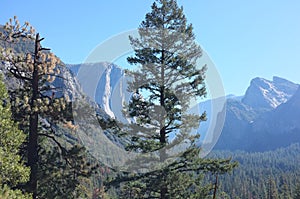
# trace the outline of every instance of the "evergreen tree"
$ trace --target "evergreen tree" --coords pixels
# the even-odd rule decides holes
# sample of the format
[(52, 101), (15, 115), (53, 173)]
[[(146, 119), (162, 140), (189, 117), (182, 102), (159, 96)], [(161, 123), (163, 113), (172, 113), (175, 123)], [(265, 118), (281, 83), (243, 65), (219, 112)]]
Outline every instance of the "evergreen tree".
[[(147, 14), (145, 19), (139, 27), (139, 38), (130, 37), (130, 41), (136, 55), (128, 58), (129, 63), (138, 67), (136, 70), (127, 71), (132, 78), (127, 89), (133, 93), (128, 105), (124, 111), (125, 115), (133, 121), (122, 129), (131, 140), (126, 149), (142, 154), (135, 160), (127, 164), (130, 169), (136, 169), (137, 173), (118, 177), (109, 183), (116, 185), (123, 181), (132, 182), (127, 184), (125, 192), (130, 193), (142, 194), (141, 198), (201, 198), (210, 192), (201, 182), (202, 178), (201, 172), (208, 171), (216, 173), (220, 170), (227, 172), (235, 166), (228, 161), (208, 160), (199, 157), (200, 150), (195, 143), (200, 135), (191, 133), (192, 129), (197, 129), (200, 121), (204, 121), (206, 116), (204, 112), (202, 115), (190, 114), (188, 110), (192, 99), (198, 99), (207, 95), (204, 82), (206, 67), (198, 69), (196, 65), (197, 59), (201, 57), (202, 51), (200, 47), (195, 41), (192, 25), (188, 24), (182, 8), (178, 7), (176, 0), (158, 0), (153, 3), (151, 12)], [(140, 173), (145, 170), (149, 172)]]
[(17, 124), (12, 120), (12, 116), (11, 112), (10, 107), (9, 97), (1, 76), (0, 79), (0, 198), (5, 198), (9, 199), (16, 198), (30, 198), (29, 195), (24, 195), (21, 190), (16, 189), (17, 186), (28, 181), (29, 177), (29, 168), (24, 165), (24, 162), (21, 161), (21, 156), (19, 155), (20, 149), (21, 144), (25, 141), (26, 136), (20, 129), (19, 131)]
[[(41, 197), (54, 198), (60, 197), (65, 198), (72, 198), (77, 197), (82, 183), (81, 178), (89, 178), (94, 167), (86, 161), (82, 152), (86, 149), (66, 143), (62, 138), (64, 133), (58, 131), (59, 126), (68, 126), (71, 130), (74, 126), (71, 121), (66, 121), (66, 114), (68, 102), (68, 96), (61, 96), (62, 90), (52, 83), (58, 78), (65, 80), (60, 74), (60, 68), (65, 66), (49, 49), (42, 47), (41, 42), (43, 40), (37, 32), (37, 34), (27, 21), (22, 27), (16, 17), (8, 22), (4, 27), (4, 31), (1, 35), (1, 39), (8, 44), (6, 48), (2, 49), (1, 58), (4, 62), (7, 70), (16, 79), (19, 84), (11, 92), (12, 106), (15, 120), (19, 122), (21, 128), (28, 133), (28, 138), (25, 148), (27, 163), (30, 168), (30, 179), (27, 185), (27, 189), (33, 194), (33, 198)], [(29, 41), (28, 43), (32, 45), (20, 53), (16, 52), (13, 47), (19, 44), (22, 40)], [(73, 133), (70, 129), (67, 133)], [(60, 184), (59, 189), (56, 184)]]
[(268, 199), (277, 199), (279, 198), (278, 193), (278, 191), (276, 183), (274, 179), (270, 177), (269, 180), (268, 187), (269, 185), (268, 192)]
[(280, 198), (283, 199), (292, 199), (290, 189), (287, 183), (285, 182), (284, 182), (281, 189), (282, 189), (282, 193)]
[(298, 184), (297, 185), (295, 190), (293, 199), (300, 199), (300, 183)]

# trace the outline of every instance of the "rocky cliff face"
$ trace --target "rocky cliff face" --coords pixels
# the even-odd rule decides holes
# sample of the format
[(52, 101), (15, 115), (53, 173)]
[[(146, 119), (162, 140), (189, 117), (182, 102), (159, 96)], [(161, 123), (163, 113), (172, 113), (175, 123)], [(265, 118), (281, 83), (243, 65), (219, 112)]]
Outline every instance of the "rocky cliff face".
[(115, 65), (110, 63), (103, 62), (101, 63), (93, 63), (73, 65), (67, 65), (74, 74), (80, 82), (84, 92), (100, 106), (109, 116), (113, 118), (117, 117), (121, 115), (122, 105), (128, 93), (124, 92), (126, 89), (126, 84), (124, 72), (119, 67)]
[(254, 132), (260, 132), (262, 128), (266, 132), (271, 135), (276, 135), (286, 137), (284, 136), (289, 136), (289, 134), (294, 132), (298, 132), (300, 138), (300, 87), (293, 96), (285, 103), (283, 103), (277, 107), (277, 108), (272, 111), (268, 112), (260, 117), (259, 119), (252, 124), (253, 128), (252, 126)]
[(249, 88), (248, 88), (244, 97), (242, 100), (243, 103), (255, 109), (263, 109), (270, 110), (275, 108), (279, 105), (286, 102), (295, 92), (298, 86), (298, 85), (282, 78), (276, 77), (274, 77), (272, 82), (263, 78), (254, 78), (251, 82)]
[(261, 78), (254, 78), (241, 101), (231, 99), (227, 101), (226, 120), (221, 136), (217, 144), (216, 149), (244, 150), (253, 151), (260, 151), (269, 150), (288, 145), (295, 142), (300, 142), (300, 96), (299, 85), (279, 77), (274, 77), (272, 81)]

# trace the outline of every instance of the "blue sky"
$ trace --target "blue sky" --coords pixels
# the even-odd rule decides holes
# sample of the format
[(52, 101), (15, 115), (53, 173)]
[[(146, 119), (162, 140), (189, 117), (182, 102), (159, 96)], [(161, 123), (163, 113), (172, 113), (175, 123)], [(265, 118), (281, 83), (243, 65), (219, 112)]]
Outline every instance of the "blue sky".
[[(258, 76), (270, 79), (275, 75), (286, 78), (300, 84), (300, 11), (300, 1), (294, 0), (283, 1), (279, 0), (248, 0), (244, 1), (236, 0), (219, 1), (213, 0), (178, 0), (178, 3), (184, 7), (184, 11), (189, 22), (193, 24), (197, 41), (208, 54), (215, 64), (222, 78), (226, 93), (239, 95), (244, 93), (251, 79)], [(97, 0), (78, 1), (64, 0), (54, 0), (45, 2), (34, 0), (19, 1), (15, 0), (1, 0), (0, 5), (1, 10), (0, 23), (3, 24), (16, 14), (21, 22), (29, 21), (44, 38), (43, 45), (49, 48), (66, 63), (81, 63), (96, 46), (112, 36), (131, 29), (137, 28), (147, 12), (149, 12), (153, 0), (132, 0), (128, 1), (116, 0), (105, 1)]]

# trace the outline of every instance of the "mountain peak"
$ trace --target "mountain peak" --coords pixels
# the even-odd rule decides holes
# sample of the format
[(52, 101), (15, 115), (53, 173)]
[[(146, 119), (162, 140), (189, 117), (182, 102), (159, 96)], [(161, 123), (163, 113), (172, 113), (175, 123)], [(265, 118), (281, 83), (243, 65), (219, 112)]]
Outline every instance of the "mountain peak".
[(298, 85), (283, 78), (278, 77), (274, 76), (272, 81), (263, 78), (257, 77), (251, 80), (250, 86), (249, 86), (243, 99), (242, 100), (243, 103), (249, 106), (254, 108), (270, 110), (275, 108), (279, 105), (286, 102), (296, 91), (298, 87)]

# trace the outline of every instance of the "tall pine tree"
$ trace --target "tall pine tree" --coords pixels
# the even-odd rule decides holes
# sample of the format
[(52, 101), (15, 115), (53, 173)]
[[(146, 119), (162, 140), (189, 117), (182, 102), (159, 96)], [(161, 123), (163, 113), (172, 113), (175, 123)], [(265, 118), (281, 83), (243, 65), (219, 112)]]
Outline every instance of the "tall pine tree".
[(130, 41), (136, 55), (128, 58), (129, 63), (138, 67), (127, 72), (132, 78), (128, 90), (133, 93), (128, 105), (123, 112), (132, 122), (122, 129), (132, 142), (125, 149), (142, 154), (128, 164), (129, 169), (135, 169), (136, 173), (129, 175), (121, 175), (106, 185), (117, 185), (121, 182), (127, 181), (121, 190), (124, 196), (134, 195), (138, 198), (198, 198), (205, 197), (209, 192), (203, 184), (201, 172), (210, 171), (217, 174), (219, 169), (224, 173), (236, 166), (228, 161), (201, 159), (199, 155), (200, 150), (195, 143), (199, 135), (191, 133), (193, 129), (197, 129), (200, 122), (206, 119), (205, 113), (199, 115), (189, 113), (191, 101), (195, 98), (200, 98), (206, 96), (206, 91), (204, 82), (206, 67), (197, 68), (197, 60), (203, 55), (200, 46), (196, 43), (192, 25), (188, 24), (182, 8), (178, 7), (176, 0), (158, 0), (153, 3), (151, 12), (147, 14), (139, 29), (139, 38), (130, 37)]
[[(66, 143), (63, 139), (63, 133), (57, 130), (64, 125), (73, 128), (72, 122), (65, 119), (67, 110), (68, 96), (61, 96), (62, 88), (56, 86), (52, 83), (58, 78), (64, 80), (64, 78), (60, 73), (63, 64), (49, 49), (42, 47), (40, 34), (35, 32), (28, 22), (21, 26), (16, 17), (4, 25), (4, 30), (1, 34), (1, 40), (6, 43), (6, 47), (1, 50), (1, 58), (8, 72), (18, 84), (10, 91), (11, 96), (14, 119), (18, 121), (21, 127), (28, 135), (25, 150), (27, 164), (30, 168), (30, 179), (27, 185), (27, 190), (32, 194), (34, 199), (39, 197), (56, 198), (76, 198), (81, 190), (81, 178), (88, 178), (93, 170), (93, 166), (86, 161), (83, 147)], [(29, 46), (19, 52), (15, 51), (15, 46), (19, 46), (22, 42), (26, 42)]]

